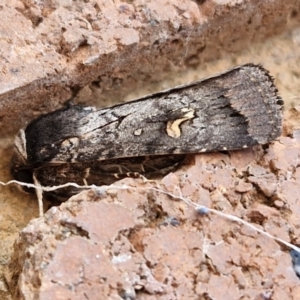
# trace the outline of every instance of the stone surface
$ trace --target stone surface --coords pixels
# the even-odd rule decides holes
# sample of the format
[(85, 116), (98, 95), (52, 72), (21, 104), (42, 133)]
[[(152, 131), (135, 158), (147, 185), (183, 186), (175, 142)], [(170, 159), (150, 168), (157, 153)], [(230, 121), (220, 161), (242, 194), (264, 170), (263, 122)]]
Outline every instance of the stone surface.
[[(76, 18), (90, 13), (80, 10), (81, 1), (4, 1), (0, 3), (1, 31), (0, 114), (1, 125), (0, 156), (0, 181), (10, 181), (9, 165), (12, 149), (13, 136), (2, 138), (9, 133), (14, 133), (29, 120), (42, 112), (53, 110), (70, 96), (78, 83), (81, 88), (76, 102), (103, 105), (118, 102), (215, 74), (239, 64), (250, 62), (263, 64), (275, 78), (276, 85), (287, 106), (296, 106), (285, 118), (285, 135), (295, 139), (299, 136), (299, 70), (299, 5), (298, 1), (216, 1), (190, 1), (194, 15), (200, 13), (205, 19), (194, 19), (194, 24), (183, 22), (187, 15), (180, 4), (189, 2), (166, 3), (162, 1), (142, 3), (135, 1), (131, 4), (122, 2), (115, 3), (95, 1), (88, 3), (99, 4), (105, 13), (101, 18), (107, 22), (99, 29), (92, 28), (90, 32), (106, 31), (109, 40), (105, 45), (116, 45), (115, 49), (103, 56), (103, 48), (85, 42), (72, 52), (72, 47), (81, 37), (76, 34), (84, 26), (85, 20), (79, 26)], [(184, 193), (201, 199), (201, 204), (211, 207), (216, 200), (217, 207), (238, 207), (253, 203), (246, 216), (251, 222), (264, 223), (274, 215), (275, 211), (280, 211), (280, 217), (284, 216), (288, 223), (277, 224), (290, 226), (290, 241), (300, 246), (297, 227), (299, 206), (296, 191), (300, 178), (300, 172), (296, 166), (297, 158), (293, 149), (288, 149), (294, 158), (290, 159), (276, 151), (281, 158), (268, 160), (271, 166), (261, 164), (267, 175), (275, 173), (277, 179), (285, 178), (274, 193), (267, 185), (262, 189), (264, 181), (257, 175), (252, 174), (258, 167), (257, 162), (245, 173), (248, 177), (252, 176), (257, 182), (246, 181), (242, 172), (235, 173), (235, 188), (226, 191), (226, 196), (222, 197), (223, 190), (215, 190), (215, 184), (205, 177), (207, 181), (180, 186)], [(16, 186), (0, 187), (0, 205), (1, 209), (0, 228), (0, 299), (11, 299), (4, 276), (12, 251), (12, 246), (19, 233), (38, 213), (35, 196), (20, 193)], [(249, 278), (261, 279), (254, 271), (252, 265), (233, 271), (227, 281), (227, 274), (218, 279), (212, 264), (205, 264), (197, 275), (197, 290), (205, 289), (213, 295), (224, 292), (217, 284), (215, 290), (205, 282), (226, 284), (236, 290), (236, 285), (229, 285), (233, 277), (241, 290), (248, 286)], [(132, 19), (131, 14), (124, 9), (128, 5), (143, 14), (142, 25), (136, 29), (141, 38), (139, 44), (120, 43), (114, 26), (125, 27), (120, 20), (121, 16)], [(273, 290), (250, 291), (246, 299), (253, 299), (252, 294), (258, 295), (256, 299), (285, 299), (297, 299), (299, 291), (294, 284), (294, 274), (291, 279), (281, 279), (280, 284), (273, 284)], [(255, 160), (261, 149), (252, 149), (221, 156), (229, 163), (238, 166), (238, 170), (244, 170), (247, 165)], [(164, 181), (164, 188), (178, 194), (176, 186), (181, 182), (177, 174), (170, 174)], [(160, 265), (155, 269), (151, 269), (152, 274), (158, 281), (169, 276), (168, 269)], [(277, 274), (292, 266), (287, 248), (283, 248), (284, 261), (278, 265)], [(161, 219), (159, 224), (182, 224), (183, 219), (171, 214)], [(22, 267), (21, 250), (20, 259), (10, 271), (17, 277)], [(244, 197), (254, 189), (262, 197), (258, 203), (250, 197)], [(165, 201), (160, 201), (158, 208), (168, 211), (174, 207)], [(131, 194), (123, 191), (125, 203), (138, 201)], [(174, 14), (168, 12), (168, 20), (163, 19), (153, 23), (152, 19), (165, 17), (167, 9), (177, 8)], [(134, 298), (134, 293), (129, 288), (123, 298)], [(178, 28), (173, 25), (176, 18), (184, 23)], [(10, 283), (16, 293), (15, 276)], [(33, 288), (39, 286), (39, 281), (32, 281)], [(83, 68), (82, 63), (86, 58), (91, 58)], [(270, 286), (270, 281), (264, 280), (264, 287)], [(287, 235), (284, 227), (281, 232), (283, 238)], [(146, 295), (150, 299), (156, 299), (156, 295)], [(252, 16), (249, 25), (245, 16)], [(158, 213), (154, 205), (153, 217)], [(73, 37), (68, 34), (74, 27)], [(207, 63), (212, 57), (218, 59)], [(145, 224), (149, 220), (147, 211)], [(286, 292), (292, 284), (290, 294)], [(143, 297), (136, 292), (136, 298)], [(282, 35), (274, 35), (285, 30)], [(287, 170), (290, 162), (292, 170)], [(138, 251), (143, 251), (134, 243)], [(26, 248), (24, 243), (20, 250)], [(65, 27), (68, 33), (64, 35)], [(149, 280), (150, 276), (143, 276)]]
[[(159, 184), (140, 180), (127, 178), (110, 187), (81, 192), (59, 207), (53, 207), (41, 218), (32, 220), (27, 227), (23, 229), (14, 246), (14, 253), (9, 268), (8, 280), (15, 299), (112, 299), (278, 299), (299, 299), (299, 279), (294, 272), (289, 252), (284, 246), (272, 239), (262, 235), (246, 225), (231, 221), (211, 212), (203, 215), (196, 214), (195, 205), (202, 205), (242, 219), (285, 241), (299, 245), (299, 229), (300, 217), (298, 192), (300, 188), (298, 158), (300, 154), (300, 138), (284, 136), (266, 147), (258, 146), (254, 148), (226, 153), (215, 153), (195, 155), (185, 167), (164, 177)], [(279, 208), (275, 204), (276, 200), (284, 203)]]
[[(146, 83), (156, 82), (165, 77), (165, 73), (188, 67), (194, 67), (209, 60), (219, 58), (226, 53), (233, 53), (268, 37), (283, 31), (290, 22), (297, 21), (300, 7), (299, 1), (295, 0), (258, 1), (254, 0), (236, 1), (201, 1), (179, 0), (172, 2), (165, 0), (117, 2), (97, 0), (83, 1), (53, 0), (47, 1), (5, 0), (0, 4), (1, 34), (0, 45), (2, 61), (0, 73), (0, 135), (7, 135), (15, 132), (36, 115), (59, 107), (78, 92), (77, 102), (87, 102), (99, 105), (123, 101), (126, 95)], [(294, 43), (299, 44), (298, 31), (293, 34)]]

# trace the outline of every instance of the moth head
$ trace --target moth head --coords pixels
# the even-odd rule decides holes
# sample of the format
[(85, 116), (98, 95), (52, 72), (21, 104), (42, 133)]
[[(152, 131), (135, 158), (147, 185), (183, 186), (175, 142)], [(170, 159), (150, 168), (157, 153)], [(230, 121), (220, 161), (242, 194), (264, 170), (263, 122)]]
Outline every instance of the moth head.
[[(12, 161), (11, 169), (11, 173), (14, 179), (20, 182), (28, 183), (33, 184), (33, 174), (31, 169), (27, 168), (22, 168), (22, 165), (20, 165), (16, 162), (15, 157), (15, 156), (14, 154)], [(33, 188), (29, 188), (25, 186), (19, 186), (18, 184), (19, 189), (27, 193), (33, 193), (34, 191), (34, 189)]]

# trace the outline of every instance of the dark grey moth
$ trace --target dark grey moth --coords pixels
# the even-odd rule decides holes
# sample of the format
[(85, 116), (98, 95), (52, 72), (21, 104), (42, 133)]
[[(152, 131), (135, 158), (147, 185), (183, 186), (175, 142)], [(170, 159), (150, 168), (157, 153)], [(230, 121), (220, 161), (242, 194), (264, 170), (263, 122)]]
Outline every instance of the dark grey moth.
[[(12, 160), (11, 172), (15, 179), (26, 182), (32, 182), (33, 174), (42, 186), (59, 185), (70, 182), (81, 184), (108, 185), (121, 178), (138, 174), (151, 178), (167, 173), (183, 161), (186, 154), (239, 149), (258, 144), (266, 144), (280, 135), (281, 129), (281, 114), (283, 102), (278, 95), (272, 78), (262, 66), (246, 64), (212, 77), (151, 95), (129, 102), (102, 109), (92, 107), (72, 105), (41, 116), (29, 123), (27, 127), (21, 130), (15, 140), (15, 150)], [(57, 190), (48, 195), (63, 199), (77, 192), (75, 188)]]

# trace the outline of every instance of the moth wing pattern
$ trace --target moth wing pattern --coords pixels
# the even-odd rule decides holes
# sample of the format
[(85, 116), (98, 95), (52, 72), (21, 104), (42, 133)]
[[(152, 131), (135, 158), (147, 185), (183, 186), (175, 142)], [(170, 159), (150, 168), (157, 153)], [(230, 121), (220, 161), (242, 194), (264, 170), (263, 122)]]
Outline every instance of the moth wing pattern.
[[(186, 155), (171, 155), (169, 156), (150, 156), (131, 158), (115, 159), (82, 163), (73, 163), (50, 165), (43, 166), (34, 170), (34, 174), (37, 180), (43, 183), (44, 186), (63, 185), (71, 182), (80, 185), (93, 185), (98, 186), (109, 185), (118, 180), (128, 177), (139, 177), (146, 174), (147, 179), (156, 179), (165, 175), (174, 170), (186, 160)], [(49, 198), (54, 198), (63, 201), (65, 198), (78, 193), (78, 189), (70, 187), (68, 188), (55, 190), (50, 193), (44, 193)]]
[[(43, 185), (53, 185), (82, 176), (87, 173), (99, 175), (92, 175), (98, 183), (111, 181), (113, 169), (123, 176), (126, 170), (136, 170), (144, 176), (158, 173), (153, 169), (160, 169), (157, 161), (161, 162), (161, 169), (168, 169), (168, 159), (177, 165), (182, 159), (182, 154), (239, 149), (258, 144), (266, 144), (280, 135), (281, 129), (281, 114), (283, 101), (278, 94), (272, 78), (262, 66), (246, 64), (206, 79), (147, 96), (128, 102), (102, 109), (85, 106), (68, 106), (33, 120), (25, 129), (20, 131), (15, 143), (15, 153), (12, 163), (12, 173), (17, 178), (22, 173), (35, 173)], [(153, 170), (144, 170), (143, 163), (151, 164), (152, 157)], [(140, 167), (137, 161), (141, 156), (144, 160)], [(153, 159), (163, 155), (168, 155), (162, 159)]]
[[(277, 137), (281, 129), (280, 100), (270, 75), (262, 67), (253, 65), (245, 65), (219, 75), (194, 83), (169, 90), (108, 108), (98, 110), (92, 107), (68, 107), (46, 115), (28, 125), (25, 131), (27, 146), (27, 155), (30, 163), (43, 162), (76, 162), (93, 160), (97, 159), (102, 160), (114, 158), (182, 153), (197, 153), (204, 149), (208, 151), (216, 151), (226, 149), (239, 149), (245, 145), (264, 144)], [(174, 129), (178, 131), (178, 136), (174, 137), (167, 130), (168, 122), (174, 124)], [(183, 120), (176, 128), (175, 120)]]

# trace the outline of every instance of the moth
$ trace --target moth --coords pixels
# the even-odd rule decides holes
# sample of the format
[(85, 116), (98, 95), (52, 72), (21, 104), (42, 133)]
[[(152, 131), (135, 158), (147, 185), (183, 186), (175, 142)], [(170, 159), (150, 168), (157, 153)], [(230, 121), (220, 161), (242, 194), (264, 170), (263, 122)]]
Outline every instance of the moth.
[[(25, 129), (21, 129), (15, 140), (11, 169), (11, 173), (16, 180), (32, 183), (34, 175), (42, 186), (53, 186), (73, 182), (81, 185), (94, 184), (99, 186), (112, 184), (118, 179), (139, 174), (149, 178), (155, 178), (169, 172), (176, 166), (180, 166), (187, 154), (211, 151), (222, 151), (246, 148), (258, 144), (266, 144), (281, 134), (281, 117), (283, 102), (279, 96), (273, 80), (268, 71), (259, 65), (246, 64), (209, 78), (143, 97), (136, 100), (101, 109), (89, 106), (69, 105), (53, 112), (45, 114), (30, 122)], [(78, 192), (75, 188), (64, 188), (48, 192), (48, 196), (63, 200)]]

